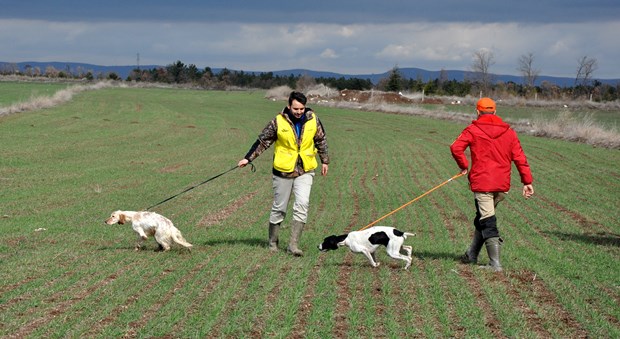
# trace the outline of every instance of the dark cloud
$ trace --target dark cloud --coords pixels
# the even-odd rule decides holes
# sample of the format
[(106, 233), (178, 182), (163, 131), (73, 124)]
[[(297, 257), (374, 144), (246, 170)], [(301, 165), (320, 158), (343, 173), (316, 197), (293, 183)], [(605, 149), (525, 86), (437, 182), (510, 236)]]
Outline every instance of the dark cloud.
[(315, 22), (322, 23), (353, 24), (378, 24), (412, 22), (479, 22), (568, 23), (615, 20), (620, 16), (620, 1), (614, 0), (575, 1), (550, 0), (542, 1), (538, 0), (504, 1), (472, 0), (467, 1), (451, 0), (422, 2), (407, 0), (390, 0), (386, 1), (366, 0), (344, 1), (323, 0), (307, 1), (279, 1), (213, 0), (209, 1), (191, 0), (172, 1), (168, 0), (138, 1), (117, 0), (99, 1), (67, 0), (56, 1), (42, 0), (25, 1), (21, 0), (0, 0), (0, 18), (35, 19), (57, 21), (135, 21), (202, 22), (277, 23)]

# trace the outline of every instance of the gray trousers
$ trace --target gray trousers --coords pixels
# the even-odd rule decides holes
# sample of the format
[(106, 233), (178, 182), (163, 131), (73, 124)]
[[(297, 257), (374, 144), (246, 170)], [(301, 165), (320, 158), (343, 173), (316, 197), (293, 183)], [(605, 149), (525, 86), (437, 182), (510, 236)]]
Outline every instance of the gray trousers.
[(272, 184), (274, 195), (274, 199), (270, 215), (269, 222), (273, 224), (278, 224), (282, 222), (286, 215), (291, 193), (294, 193), (293, 220), (306, 223), (307, 219), (311, 189), (315, 172), (310, 172), (295, 178), (284, 178), (272, 175)]

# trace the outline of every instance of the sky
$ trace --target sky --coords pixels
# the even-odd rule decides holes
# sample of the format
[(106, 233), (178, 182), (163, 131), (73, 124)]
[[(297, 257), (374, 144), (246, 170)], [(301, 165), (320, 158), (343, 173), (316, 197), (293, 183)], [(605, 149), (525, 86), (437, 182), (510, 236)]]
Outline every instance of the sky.
[(494, 60), (488, 71), (495, 74), (519, 75), (518, 58), (531, 52), (534, 58), (533, 66), (541, 75), (575, 77), (579, 60), (584, 57), (596, 59), (598, 67), (592, 76), (597, 79), (620, 79), (620, 0), (442, 0), (426, 1), (404, 0), (316, 0), (312, 1), (238, 0), (106, 0), (0, 0), (0, 62), (78, 62), (109, 66), (146, 65), (167, 65), (180, 61), (187, 65), (194, 64), (201, 70), (205, 67), (262, 72), (295, 69), (333, 72), (343, 74), (380, 74), (392, 69), (414, 67), (432, 71), (447, 70), (471, 70), (475, 51), (491, 52)]

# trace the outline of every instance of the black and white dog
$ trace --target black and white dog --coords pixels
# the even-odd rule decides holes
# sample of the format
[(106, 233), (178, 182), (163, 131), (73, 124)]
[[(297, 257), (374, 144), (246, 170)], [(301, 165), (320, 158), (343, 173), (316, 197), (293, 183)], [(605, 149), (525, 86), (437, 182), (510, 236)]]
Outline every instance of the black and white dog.
[[(347, 246), (353, 253), (362, 253), (366, 256), (373, 267), (380, 265), (376, 261), (375, 252), (380, 245), (384, 245), (389, 256), (395, 259), (399, 259), (406, 262), (404, 269), (408, 269), (412, 261), (412, 247), (403, 245), (405, 239), (409, 236), (415, 236), (415, 233), (402, 232), (392, 227), (384, 226), (375, 226), (365, 230), (352, 232), (342, 235), (332, 235), (324, 239), (318, 247), (320, 251), (325, 252), (331, 250), (335, 250), (342, 246)], [(400, 254), (401, 248), (407, 252), (407, 255)]]

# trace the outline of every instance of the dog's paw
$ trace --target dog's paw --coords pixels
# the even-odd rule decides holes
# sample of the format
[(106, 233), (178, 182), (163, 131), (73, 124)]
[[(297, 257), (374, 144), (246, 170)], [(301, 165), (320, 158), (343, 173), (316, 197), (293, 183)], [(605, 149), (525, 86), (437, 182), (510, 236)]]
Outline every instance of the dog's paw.
[(376, 268), (377, 267), (381, 264), (379, 263), (374, 263), (376, 264), (371, 265)]

